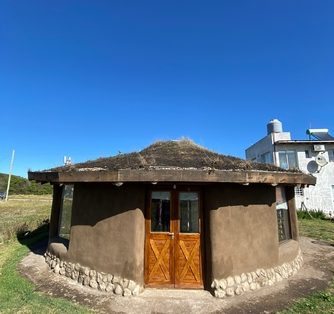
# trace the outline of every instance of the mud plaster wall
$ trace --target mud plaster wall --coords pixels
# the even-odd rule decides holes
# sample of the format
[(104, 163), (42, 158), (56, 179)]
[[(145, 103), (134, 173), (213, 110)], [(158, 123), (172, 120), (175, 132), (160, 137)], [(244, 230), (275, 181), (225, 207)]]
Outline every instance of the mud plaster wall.
[(207, 211), (206, 219), (208, 224), (207, 233), (209, 241), (207, 252), (207, 264), (211, 273), (211, 279), (216, 278), (222, 278), (256, 270), (258, 268), (270, 268), (278, 263), (279, 249), (275, 200), (275, 188), (268, 185), (257, 184), (246, 186), (235, 184), (219, 184), (205, 188), (205, 211)]
[(111, 184), (90, 184), (75, 184), (73, 201), (72, 220), (69, 248), (65, 259), (72, 262), (76, 262), (102, 272), (109, 273), (133, 280), (141, 284), (143, 283), (144, 259), (144, 216), (143, 212), (145, 203), (145, 191), (144, 186), (128, 184), (120, 187), (116, 187)]

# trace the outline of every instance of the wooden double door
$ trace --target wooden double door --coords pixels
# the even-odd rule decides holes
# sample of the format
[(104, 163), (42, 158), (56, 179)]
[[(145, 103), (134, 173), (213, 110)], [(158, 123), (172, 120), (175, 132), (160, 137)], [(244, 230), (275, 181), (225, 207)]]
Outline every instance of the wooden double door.
[(150, 192), (149, 206), (146, 218), (145, 269), (145, 282), (146, 286), (156, 287), (181, 288), (203, 288), (202, 272), (201, 219), (201, 208), (200, 193), (196, 191), (155, 190)]

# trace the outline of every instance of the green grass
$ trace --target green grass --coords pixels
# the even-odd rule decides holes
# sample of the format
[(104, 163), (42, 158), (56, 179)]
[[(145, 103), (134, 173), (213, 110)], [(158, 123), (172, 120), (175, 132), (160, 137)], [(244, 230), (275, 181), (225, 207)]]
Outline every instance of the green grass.
[(0, 244), (16, 236), (17, 233), (23, 233), (26, 231), (36, 229), (44, 220), (49, 218), (50, 214), (52, 199), (51, 195), (10, 195), (8, 202), (0, 201)]
[(14, 239), (4, 244), (0, 245), (0, 313), (89, 313), (88, 309), (63, 299), (59, 298), (53, 298), (39, 292), (36, 292), (33, 284), (26, 279), (20, 276), (17, 270), (17, 265), (29, 251), (27, 245), (40, 240), (44, 237), (47, 237), (47, 233), (44, 229), (44, 232), (33, 236), (34, 237), (27, 239), (23, 245)]
[(313, 238), (320, 240), (328, 241), (329, 243), (334, 244), (334, 222), (328, 221), (330, 220), (312, 219), (311, 220), (305, 219), (300, 219), (299, 222), (299, 230), (301, 235)]
[[(29, 251), (27, 245), (31, 242), (37, 241), (47, 236), (46, 232), (35, 235), (33, 234), (22, 244), (16, 240), (16, 234), (26, 231), (36, 229), (44, 219), (50, 218), (51, 196), (40, 196), (12, 195), (8, 202), (0, 202), (0, 313), (89, 313), (89, 310), (72, 302), (59, 298), (53, 298), (37, 291), (33, 284), (26, 279), (21, 277), (17, 271), (17, 265)], [(332, 281), (330, 287), (324, 291), (313, 294), (305, 298), (299, 300), (287, 309), (281, 312), (282, 314), (325, 313), (334, 314), (334, 281)], [(334, 223), (325, 220), (315, 219), (301, 219), (299, 222), (299, 229), (301, 235), (334, 243)]]
[[(305, 298), (300, 299), (287, 309), (278, 313), (283, 314), (317, 314), (319, 313), (334, 314), (334, 278), (328, 288), (324, 291), (315, 293)], [(326, 220), (316, 219), (299, 219), (299, 227), (300, 235), (309, 237), (320, 240), (326, 241), (334, 245), (334, 222)]]
[(326, 291), (315, 293), (308, 297), (300, 299), (295, 303), (288, 309), (278, 313), (283, 314), (316, 314), (321, 313), (334, 314), (334, 282), (332, 282), (330, 286)]
[(323, 211), (317, 210), (315, 211), (299, 210), (298, 209), (297, 214), (298, 219), (326, 219), (326, 216)]

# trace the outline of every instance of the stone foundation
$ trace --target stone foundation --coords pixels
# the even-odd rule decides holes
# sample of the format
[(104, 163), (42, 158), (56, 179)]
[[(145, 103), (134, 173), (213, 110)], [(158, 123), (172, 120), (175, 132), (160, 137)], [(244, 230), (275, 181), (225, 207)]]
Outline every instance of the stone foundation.
[[(110, 274), (99, 272), (79, 264), (63, 261), (48, 251), (44, 254), (46, 262), (54, 273), (68, 277), (82, 285), (103, 291), (113, 293), (117, 295), (128, 296), (138, 296), (144, 289), (142, 286), (131, 280)], [(253, 291), (265, 286), (271, 286), (276, 283), (293, 276), (301, 268), (303, 261), (300, 249), (297, 256), (291, 263), (284, 263), (283, 265), (267, 269), (257, 269), (256, 271), (242, 274), (221, 279), (214, 279), (211, 286), (214, 290), (214, 296), (218, 298), (231, 297), (235, 295), (240, 295), (248, 291)]]
[(101, 272), (96, 271), (87, 267), (82, 266), (77, 263), (66, 262), (59, 259), (59, 258), (47, 251), (44, 255), (46, 262), (54, 273), (68, 277), (82, 285), (103, 291), (113, 293), (117, 295), (128, 296), (137, 296), (143, 291), (143, 287), (138, 284), (132, 280), (127, 279), (112, 275)]
[(272, 268), (266, 269), (257, 269), (256, 271), (235, 276), (230, 276), (226, 278), (222, 279), (216, 279), (212, 282), (211, 286), (214, 290), (214, 295), (218, 298), (231, 297), (235, 295), (240, 295), (248, 291), (253, 291), (265, 286), (270, 286), (274, 284), (292, 276), (301, 268), (303, 261), (302, 255), (300, 249), (297, 256), (293, 261), (289, 263), (284, 263), (283, 265)]

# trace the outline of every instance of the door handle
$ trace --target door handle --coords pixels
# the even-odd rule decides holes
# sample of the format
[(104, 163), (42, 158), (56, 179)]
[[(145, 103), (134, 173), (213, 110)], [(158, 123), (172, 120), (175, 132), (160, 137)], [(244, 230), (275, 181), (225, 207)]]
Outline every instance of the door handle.
[(174, 233), (172, 232), (168, 232), (168, 236), (169, 234), (172, 238), (173, 240), (174, 238)]

